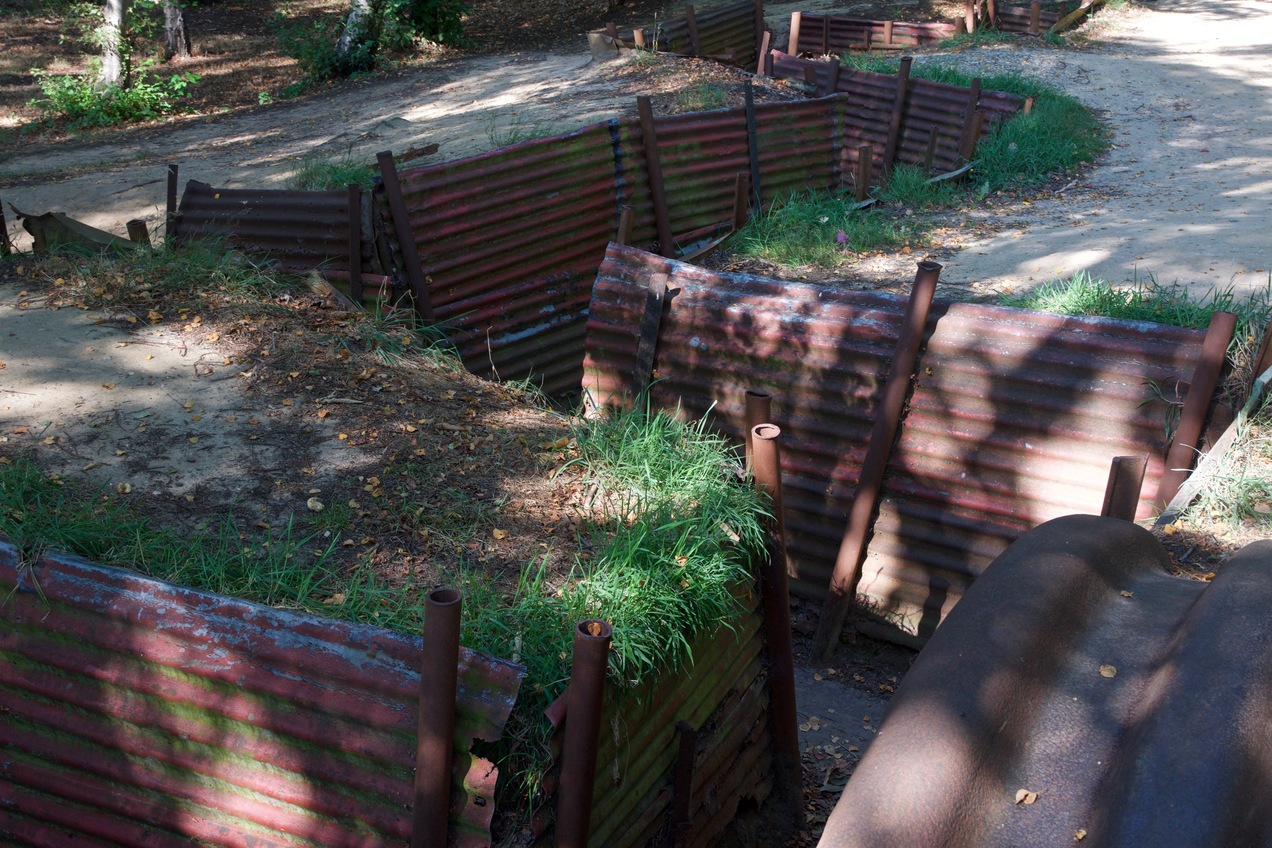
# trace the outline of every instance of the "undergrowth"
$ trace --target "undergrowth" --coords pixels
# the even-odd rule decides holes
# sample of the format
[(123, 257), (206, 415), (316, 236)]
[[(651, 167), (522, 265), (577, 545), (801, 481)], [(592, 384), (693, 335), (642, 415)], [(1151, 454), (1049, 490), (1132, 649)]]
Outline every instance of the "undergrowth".
[(831, 270), (847, 262), (852, 254), (899, 245), (921, 239), (921, 234), (912, 223), (898, 223), (877, 211), (853, 209), (853, 199), (837, 193), (811, 190), (793, 194), (776, 200), (758, 214), (753, 215), (731, 240), (732, 249), (739, 254), (790, 265), (810, 265)]
[(359, 160), (349, 155), (330, 158), (316, 156), (308, 157), (301, 161), (286, 181), (286, 187), (301, 190), (333, 190), (346, 188), (350, 184), (370, 186), (374, 177), (380, 172), (375, 164)]
[(189, 72), (176, 74), (163, 78), (150, 70), (153, 62), (140, 64), (128, 86), (116, 85), (101, 89), (96, 84), (97, 73), (56, 75), (39, 69), (31, 71), (43, 94), (42, 98), (31, 101), (29, 105), (39, 109), (49, 118), (64, 118), (72, 129), (88, 129), (156, 119), (172, 112), (191, 86), (199, 80), (199, 75)]

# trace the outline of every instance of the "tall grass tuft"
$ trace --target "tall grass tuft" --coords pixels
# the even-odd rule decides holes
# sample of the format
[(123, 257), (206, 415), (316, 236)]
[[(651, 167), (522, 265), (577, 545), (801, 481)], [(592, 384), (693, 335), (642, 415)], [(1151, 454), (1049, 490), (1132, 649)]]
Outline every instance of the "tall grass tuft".
[(351, 184), (370, 186), (374, 177), (380, 172), (375, 164), (359, 160), (351, 156), (347, 156), (328, 158), (313, 156), (303, 159), (286, 180), (286, 187), (299, 190), (331, 190), (342, 189)]

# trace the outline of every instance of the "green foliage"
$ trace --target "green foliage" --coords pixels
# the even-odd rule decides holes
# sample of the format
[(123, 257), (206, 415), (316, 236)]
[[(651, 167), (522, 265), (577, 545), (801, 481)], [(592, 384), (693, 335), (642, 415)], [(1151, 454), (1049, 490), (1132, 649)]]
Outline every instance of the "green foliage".
[(370, 186), (374, 177), (378, 175), (378, 168), (375, 164), (357, 160), (350, 156), (334, 158), (315, 157), (305, 158), (287, 179), (287, 187), (302, 190), (331, 190), (344, 188), (351, 184)]
[(72, 128), (83, 129), (156, 119), (173, 111), (175, 103), (185, 97), (188, 87), (199, 80), (199, 76), (190, 72), (162, 78), (150, 71), (153, 62), (147, 62), (134, 71), (130, 84), (109, 87), (100, 91), (96, 86), (96, 72), (80, 75), (54, 75), (38, 69), (31, 70), (44, 95), (42, 99), (32, 101), (29, 105), (38, 108), (48, 116), (65, 118)]
[(848, 259), (848, 252), (861, 252), (902, 243), (918, 234), (908, 225), (899, 226), (877, 211), (855, 210), (851, 198), (824, 191), (808, 191), (777, 199), (759, 214), (754, 215), (732, 239), (732, 247), (740, 254), (786, 264), (814, 266), (829, 269), (837, 267)]
[(1267, 472), (1272, 465), (1272, 399), (1265, 397), (1245, 422), (1239, 425), (1235, 442), (1230, 449), (1217, 456), (1212, 451), (1213, 463), (1202, 476), (1204, 482), (1193, 501), (1184, 512), (1183, 517), (1194, 524), (1207, 519), (1236, 526), (1246, 523), (1253, 524), (1265, 534), (1272, 529), (1272, 476)]
[(676, 94), (674, 112), (679, 113), (698, 112), (722, 109), (728, 107), (728, 99), (725, 90), (719, 85), (708, 82), (701, 82), (695, 86), (681, 90)]
[(891, 177), (876, 196), (881, 201), (920, 210), (956, 205), (966, 193), (959, 186), (947, 181), (932, 183), (926, 173), (919, 167), (904, 165), (894, 167)]
[(375, 70), (388, 52), (409, 50), (420, 40), (443, 44), (459, 44), (463, 38), (462, 20), (469, 7), (459, 0), (368, 0), (369, 12), (357, 21), (358, 30), (349, 34), (350, 48), (342, 54), (338, 46), (349, 20), (346, 15), (325, 17), (306, 23), (292, 23), (281, 13), (274, 17), (274, 29), (285, 52), (296, 58), (311, 84), (350, 76)]
[(492, 115), (487, 118), (485, 124), (485, 130), (488, 141), (493, 149), (499, 149), (527, 141), (552, 135), (553, 131), (551, 127), (525, 121), (521, 116), (514, 114), (507, 126), (501, 126), (498, 115)]

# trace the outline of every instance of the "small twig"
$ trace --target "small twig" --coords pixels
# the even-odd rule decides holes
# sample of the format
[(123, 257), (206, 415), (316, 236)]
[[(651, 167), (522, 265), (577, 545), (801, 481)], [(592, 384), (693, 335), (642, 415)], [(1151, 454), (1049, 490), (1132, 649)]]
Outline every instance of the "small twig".
[(318, 403), (343, 404), (363, 404), (366, 402), (361, 400), (334, 397), (334, 394), (319, 400)]

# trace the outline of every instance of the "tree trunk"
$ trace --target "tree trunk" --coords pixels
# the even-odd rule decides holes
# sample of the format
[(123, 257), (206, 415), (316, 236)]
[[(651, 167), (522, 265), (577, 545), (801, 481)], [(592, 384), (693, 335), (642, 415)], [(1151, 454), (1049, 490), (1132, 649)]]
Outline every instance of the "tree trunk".
[(352, 0), (350, 9), (344, 28), (337, 45), (336, 54), (342, 59), (347, 59), (351, 52), (362, 40), (371, 16), (372, 11), (369, 0)]
[(191, 54), (190, 40), (184, 19), (183, 6), (180, 0), (163, 0), (164, 18), (164, 40), (165, 62), (175, 58), (188, 58)]
[(102, 62), (97, 84), (99, 90), (120, 85), (123, 77), (123, 33), (130, 0), (105, 0), (102, 36)]

